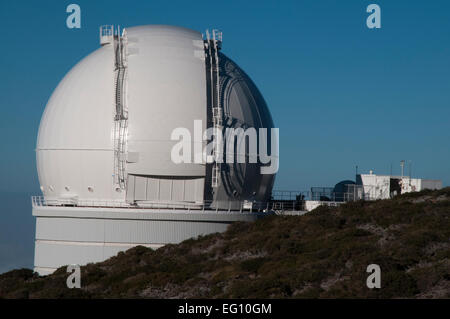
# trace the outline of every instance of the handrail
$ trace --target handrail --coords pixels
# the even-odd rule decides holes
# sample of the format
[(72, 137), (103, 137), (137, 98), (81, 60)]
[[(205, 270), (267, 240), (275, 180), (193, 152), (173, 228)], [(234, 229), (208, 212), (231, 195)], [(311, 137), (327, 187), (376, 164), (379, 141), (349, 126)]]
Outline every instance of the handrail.
[(209, 210), (224, 211), (259, 212), (272, 210), (274, 206), (273, 203), (267, 202), (247, 202), (249, 201), (236, 202), (230, 201), (223, 209), (215, 207), (214, 202), (213, 201), (209, 201), (186, 203), (180, 202), (176, 203), (166, 202), (146, 202), (135, 204), (130, 204), (123, 201), (105, 200), (67, 199), (48, 199), (42, 196), (32, 196), (31, 198), (33, 207), (47, 207), (51, 206), (58, 207), (70, 206), (77, 207), (115, 208), (144, 209), (185, 209), (189, 211)]
[(113, 26), (111, 25), (104, 25), (99, 28), (99, 30), (100, 44), (103, 45), (111, 43), (113, 40), (114, 35), (113, 30)]
[[(242, 212), (281, 211), (306, 211), (306, 201), (320, 202), (320, 205), (336, 206), (346, 202), (357, 200), (371, 200), (370, 194), (363, 193), (361, 198), (357, 197), (355, 198), (353, 193), (343, 193), (342, 201), (328, 200), (317, 200), (311, 194), (311, 192), (279, 191), (274, 191), (272, 200), (266, 202), (256, 201), (234, 201), (222, 202), (216, 205), (215, 201), (189, 202), (157, 202), (145, 201), (134, 203), (128, 203), (122, 200), (108, 200), (68, 198), (63, 198), (53, 199), (42, 196), (31, 196), (32, 207), (59, 206), (90, 207), (105, 208), (153, 209), (184, 209), (190, 211), (203, 211), (207, 210), (212, 211), (238, 211)], [(219, 207), (228, 207), (226, 208), (217, 208)]]
[[(323, 189), (323, 191), (301, 191), (279, 190), (273, 190), (272, 195), (272, 201), (299, 201), (303, 200), (322, 201), (332, 201), (345, 202), (359, 200), (374, 200), (377, 198), (370, 193), (366, 188), (360, 185), (349, 185), (349, 192), (334, 192), (332, 188), (313, 188), (316, 189)], [(331, 190), (328, 192), (325, 190), (327, 189)]]
[[(53, 199), (40, 196), (32, 196), (32, 207), (55, 206), (68, 206), (83, 207), (145, 209), (184, 209), (190, 211), (220, 210), (221, 211), (259, 212), (264, 211), (306, 211), (306, 201), (320, 202), (320, 205), (336, 206), (346, 202), (358, 200), (373, 200), (372, 196), (368, 193), (364, 192), (357, 194), (353, 192), (349, 193), (335, 193), (333, 197), (323, 201), (310, 191), (280, 191), (274, 190), (272, 194), (272, 199), (266, 202), (256, 201), (234, 201), (222, 202), (217, 204), (213, 201), (191, 202), (162, 202), (140, 201), (133, 203), (128, 203), (122, 200), (108, 200), (68, 198), (61, 198)], [(339, 201), (335, 200), (337, 194), (339, 194)]]

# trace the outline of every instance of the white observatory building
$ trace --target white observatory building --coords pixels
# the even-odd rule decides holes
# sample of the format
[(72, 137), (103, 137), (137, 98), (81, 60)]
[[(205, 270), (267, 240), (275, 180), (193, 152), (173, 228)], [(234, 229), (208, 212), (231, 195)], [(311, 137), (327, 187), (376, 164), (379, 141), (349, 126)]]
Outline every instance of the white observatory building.
[(57, 86), (47, 104), (40, 123), (36, 149), (37, 167), (42, 196), (32, 197), (33, 214), (36, 218), (35, 271), (44, 275), (53, 272), (60, 266), (101, 261), (139, 244), (155, 249), (169, 243), (177, 243), (189, 238), (225, 230), (233, 221), (251, 221), (265, 214), (262, 208), (270, 198), (275, 174), (260, 174), (261, 163), (174, 163), (171, 159), (171, 151), (176, 141), (171, 140), (171, 133), (176, 128), (182, 127), (194, 132), (194, 120), (201, 120), (203, 132), (207, 127), (223, 128), (273, 128), (273, 122), (265, 101), (253, 82), (234, 62), (221, 52), (222, 36), (217, 30), (203, 35), (196, 31), (174, 26), (151, 25), (127, 28), (120, 32), (111, 26), (100, 27), (100, 47), (75, 65)]

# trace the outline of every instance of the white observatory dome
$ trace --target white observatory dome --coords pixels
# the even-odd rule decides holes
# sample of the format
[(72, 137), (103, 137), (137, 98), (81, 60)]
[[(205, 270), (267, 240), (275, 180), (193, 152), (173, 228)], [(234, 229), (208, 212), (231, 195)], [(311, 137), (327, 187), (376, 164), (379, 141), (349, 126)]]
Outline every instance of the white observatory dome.
[[(199, 203), (212, 200), (219, 206), (229, 201), (267, 201), (270, 197), (275, 175), (261, 175), (259, 171), (261, 164), (222, 164), (217, 187), (211, 186), (212, 164), (196, 163), (175, 164), (171, 159), (171, 150), (176, 141), (171, 140), (171, 133), (175, 128), (182, 127), (194, 133), (194, 120), (202, 120), (202, 132), (212, 124), (212, 113), (210, 109), (211, 69), (205, 48), (205, 42), (201, 33), (180, 27), (153, 25), (125, 28), (122, 35), (115, 35), (112, 29), (101, 29), (101, 47), (75, 65), (59, 84), (53, 93), (45, 109), (40, 125), (36, 148), (38, 174), (42, 192), (47, 201), (78, 205), (89, 202), (106, 207), (109, 203), (144, 206), (157, 203)], [(248, 76), (233, 61), (218, 51), (220, 99), (223, 110), (223, 127), (236, 127), (273, 128), (273, 123), (264, 99)]]

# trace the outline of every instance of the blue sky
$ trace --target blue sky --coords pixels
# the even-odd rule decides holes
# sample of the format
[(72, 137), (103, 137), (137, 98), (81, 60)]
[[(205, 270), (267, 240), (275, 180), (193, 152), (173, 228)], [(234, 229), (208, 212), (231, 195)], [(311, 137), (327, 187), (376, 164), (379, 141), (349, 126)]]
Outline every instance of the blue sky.
[[(0, 163), (0, 192), (5, 203), (0, 211), (0, 272), (11, 265), (31, 267), (32, 255), (33, 222), (29, 200), (29, 193), (39, 194), (34, 151), (40, 118), (47, 101), (57, 84), (73, 65), (98, 47), (98, 26), (105, 24), (128, 26), (147, 24), (167, 24), (178, 25), (201, 31), (213, 27), (220, 28), (224, 35), (223, 51), (240, 65), (252, 78), (263, 94), (269, 106), (276, 126), (280, 128), (280, 169), (276, 183), (276, 189), (305, 190), (312, 186), (329, 186), (343, 179), (353, 179), (356, 164), (363, 172), (373, 168), (376, 173), (389, 173), (391, 162), (395, 173), (399, 173), (399, 160), (404, 159), (413, 161), (413, 175), (426, 178), (442, 179), (445, 185), (450, 185), (450, 3), (446, 1), (364, 1), (360, 0), (336, 1), (315, 0), (305, 1), (102, 1), (11, 1), (0, 0), (0, 27), (2, 31), (2, 43), (0, 53), (0, 133), (2, 137)], [(81, 6), (81, 30), (66, 28), (66, 6), (75, 2)], [(381, 6), (381, 29), (368, 29), (365, 23), (367, 17), (366, 6), (375, 2)], [(10, 250), (23, 251), (22, 257), (7, 255)], [(15, 195), (23, 199), (22, 205), (15, 205)]]

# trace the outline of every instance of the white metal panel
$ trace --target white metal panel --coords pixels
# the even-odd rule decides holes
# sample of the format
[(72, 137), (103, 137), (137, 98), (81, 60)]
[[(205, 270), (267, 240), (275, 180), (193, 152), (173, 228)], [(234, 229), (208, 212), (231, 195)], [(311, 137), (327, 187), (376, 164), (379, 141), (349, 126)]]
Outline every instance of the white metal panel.
[(113, 150), (114, 82), (114, 56), (112, 45), (105, 45), (88, 56), (77, 64), (63, 79), (53, 93), (46, 107), (40, 123), (36, 150), (38, 174), (44, 195), (48, 198), (55, 198), (68, 196), (77, 197), (81, 199), (122, 199), (125, 195), (116, 191), (112, 185), (113, 163), (114, 157)]
[(147, 178), (142, 176), (135, 176), (135, 182), (134, 188), (135, 192), (134, 197), (135, 200), (146, 200), (147, 198)]
[(194, 120), (202, 120), (202, 133), (206, 127), (206, 86), (205, 65), (203, 60), (195, 56), (195, 51), (203, 48), (202, 35), (198, 32), (178, 27), (152, 25), (139, 27), (127, 28), (128, 50), (134, 53), (127, 56), (128, 74), (127, 104), (129, 112), (128, 131), (128, 151), (139, 153), (139, 162), (129, 163), (127, 167), (129, 173), (134, 174), (172, 176), (205, 176), (205, 165), (193, 164), (174, 164), (171, 159), (171, 150), (176, 141), (171, 140), (172, 131), (178, 127), (187, 128), (190, 132), (194, 132)]
[(104, 242), (104, 229), (105, 220), (101, 219), (70, 218), (51, 218), (41, 217), (36, 219), (36, 240), (58, 240), (83, 242)]
[(97, 245), (89, 245), (91, 246), (73, 244), (51, 243), (35, 241), (35, 259), (34, 263), (35, 267), (41, 267), (58, 268), (58, 267), (70, 264), (75, 264), (84, 265), (90, 262), (99, 262), (104, 260), (103, 250), (103, 246)]
[(37, 149), (108, 149), (112, 148), (111, 141), (112, 120), (114, 113), (114, 72), (114, 55), (111, 44), (98, 49), (76, 64), (58, 85), (48, 102), (42, 117), (38, 135)]
[(419, 190), (429, 189), (431, 190), (442, 189), (442, 181), (440, 180), (430, 180), (422, 179), (421, 182), (421, 189)]
[(370, 174), (360, 174), (364, 191), (366, 197), (372, 199), (386, 199), (390, 198), (390, 176)]
[(114, 154), (112, 150), (107, 151), (93, 150), (70, 150), (57, 149), (53, 150), (37, 150), (37, 160), (42, 167), (39, 176), (41, 185), (44, 189), (44, 194), (47, 199), (54, 199), (69, 196), (74, 196), (80, 199), (100, 199), (104, 200), (111, 199), (119, 199), (124, 198), (122, 194), (117, 192), (113, 187), (113, 160)]

